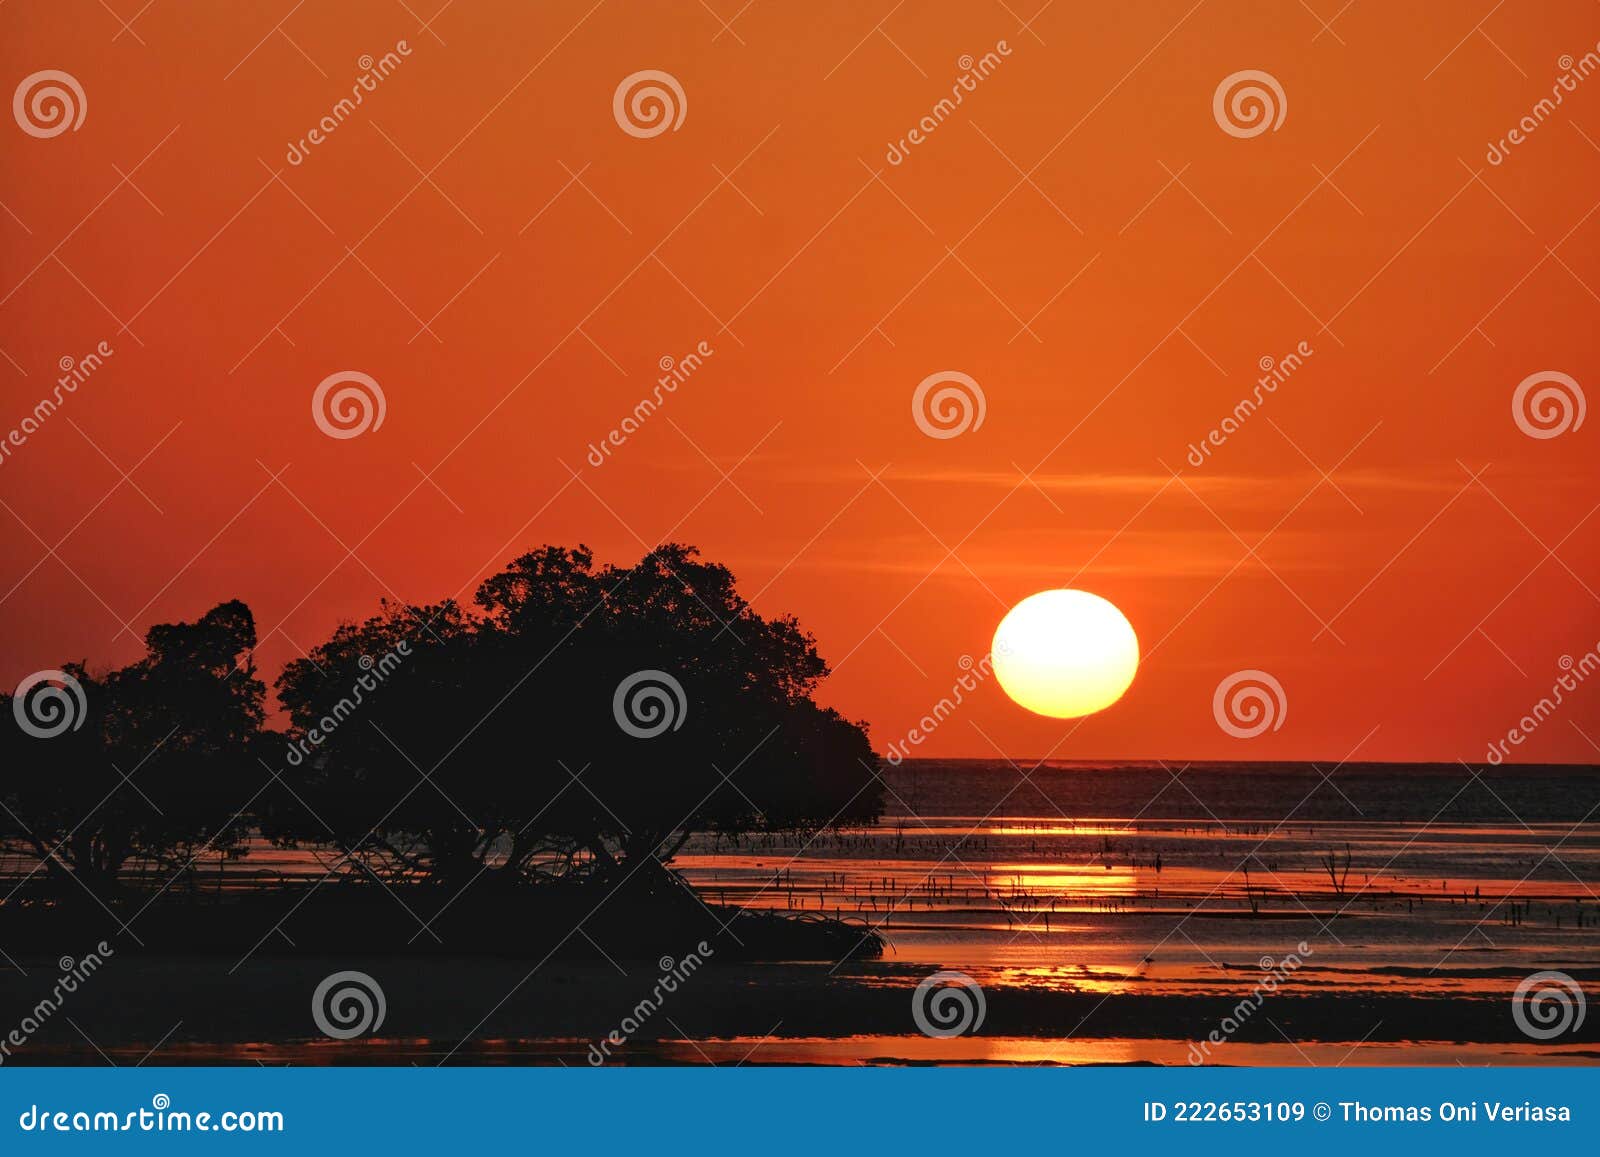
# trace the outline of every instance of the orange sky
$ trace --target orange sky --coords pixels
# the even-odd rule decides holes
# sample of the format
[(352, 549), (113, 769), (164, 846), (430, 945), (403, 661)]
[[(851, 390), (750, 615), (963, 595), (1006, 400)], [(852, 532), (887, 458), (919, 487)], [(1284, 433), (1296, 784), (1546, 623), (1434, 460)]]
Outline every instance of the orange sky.
[[(986, 685), (916, 755), (1477, 760), (1600, 638), (1600, 491), (1593, 420), (1550, 440), (1527, 437), (1512, 420), (1511, 393), (1530, 374), (1555, 369), (1593, 389), (1600, 299), (1600, 74), (1582, 81), (1496, 166), (1484, 156), (1600, 38), (1595, 4), (1137, 3), (786, 4), (346, 0), (336, 3), (73, 0), (0, 7), (6, 91), (42, 68), (72, 73), (88, 101), (82, 127), (45, 140), (0, 123), (0, 428), (13, 429), (52, 388), (58, 362), (110, 343), (106, 364), (0, 464), (0, 683), (73, 658), (110, 666), (138, 653), (133, 634), (237, 595), (256, 609), (267, 675), (386, 594), (421, 601), (461, 592), (524, 547), (585, 541), (606, 561), (631, 561), (669, 532), (731, 566), (760, 611), (797, 613), (836, 667), (823, 698), (870, 724), (880, 750), (901, 737), (985, 650), (1004, 608), (1037, 589), (1077, 584), (1122, 606), (1142, 640), (1146, 663), (1123, 702), (1078, 726), (1028, 715)], [(1249, 740), (1226, 735), (1211, 714), (1218, 681), (1246, 667), (1273, 673), (1290, 705), (1283, 728)], [(382, 429), (333, 440), (311, 421), (312, 389), (340, 369), (371, 374), (387, 399)], [(950, 440), (925, 437), (911, 418), (916, 384), (946, 369), (972, 375), (987, 399), (984, 424)], [(1220, 80), (1245, 68), (1272, 73), (1287, 97), (1282, 126), (1249, 139), (1222, 132), (1211, 105)], [(645, 140), (618, 128), (611, 97), (625, 75), (669, 71), (687, 96), (682, 127)], [(1600, 687), (1581, 687), (1515, 758), (1594, 761), (1600, 738)], [(1185, 457), (1253, 388), (1259, 363), (1304, 344), (1305, 363), (1199, 468)], [(585, 456), (654, 387), (659, 359), (715, 351), (600, 468)], [(952, 88), (964, 66), (1004, 41), (1010, 52), (899, 165), (885, 155)], [(411, 53), (297, 166), (285, 153), (400, 40)]]

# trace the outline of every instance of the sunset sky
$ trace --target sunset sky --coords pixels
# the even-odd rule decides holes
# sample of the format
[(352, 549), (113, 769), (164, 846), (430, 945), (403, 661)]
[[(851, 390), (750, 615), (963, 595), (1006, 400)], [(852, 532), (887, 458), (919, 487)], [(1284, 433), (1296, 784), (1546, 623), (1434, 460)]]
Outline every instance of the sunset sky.
[[(77, 658), (103, 668), (135, 657), (143, 630), (238, 596), (256, 611), (265, 677), (386, 596), (420, 602), (460, 594), (525, 548), (587, 542), (605, 562), (630, 562), (667, 536), (729, 565), (760, 612), (798, 614), (836, 669), (818, 697), (869, 726), (880, 751), (903, 736), (986, 650), (1005, 610), (1040, 589), (1076, 585), (1115, 602), (1138, 632), (1144, 663), (1123, 700), (1078, 724), (1029, 715), (990, 682), (914, 754), (1075, 758), (1479, 760), (1600, 638), (1600, 419), (1539, 439), (1513, 421), (1512, 392), (1531, 374), (1559, 370), (1594, 392), (1600, 297), (1600, 72), (1581, 80), (1495, 165), (1485, 155), (1600, 42), (1600, 7), (1582, 0), (1528, 14), (1489, 3), (910, 3), (520, 3), (65, 0), (0, 6), (5, 91), (44, 68), (74, 75), (88, 106), (80, 129), (44, 139), (0, 123), (0, 438), (52, 393), (60, 362), (109, 345), (106, 363), (0, 463), (0, 685)], [(1213, 690), (1239, 669), (1270, 671), (1288, 698), (1282, 729), (1240, 740), (1213, 719)], [(387, 402), (382, 428), (331, 439), (311, 419), (312, 390), (344, 369), (372, 375)], [(1212, 112), (1218, 83), (1241, 69), (1270, 72), (1287, 99), (1282, 126), (1248, 139), (1225, 133)], [(618, 83), (645, 68), (671, 73), (686, 94), (682, 126), (646, 139), (622, 131), (612, 110)], [(986, 399), (982, 426), (932, 439), (912, 419), (912, 391), (942, 370), (970, 374)], [(1600, 679), (1516, 749), (1516, 760), (1600, 759)], [(662, 362), (703, 344), (713, 352), (598, 468), (588, 455), (654, 388)], [(1303, 346), (1311, 353), (1200, 466), (1188, 457), (1274, 362)], [(287, 154), (401, 40), (409, 53), (298, 165)], [(885, 155), (990, 51), (996, 64), (898, 165)]]

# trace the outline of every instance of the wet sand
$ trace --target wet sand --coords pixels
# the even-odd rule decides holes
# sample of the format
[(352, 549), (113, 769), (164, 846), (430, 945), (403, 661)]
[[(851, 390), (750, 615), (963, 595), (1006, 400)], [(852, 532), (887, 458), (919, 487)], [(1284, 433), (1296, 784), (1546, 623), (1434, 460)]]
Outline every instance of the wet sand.
[[(911, 1004), (926, 967), (880, 962), (709, 965), (641, 1016), (638, 1002), (649, 997), (661, 971), (657, 961), (531, 964), (512, 960), (253, 958), (232, 974), (221, 959), (127, 957), (111, 961), (10, 1063), (44, 1063), (152, 1060), (161, 1063), (589, 1063), (590, 1046), (631, 1027), (627, 1044), (610, 1051), (609, 1063), (875, 1063), (1190, 1063), (1191, 1047), (1230, 1017), (1239, 1018), (1227, 1041), (1204, 1057), (1210, 1064), (1321, 1063), (1331, 1056), (1353, 1063), (1593, 1063), (1600, 1058), (1600, 1018), (1555, 1042), (1531, 1042), (1513, 1023), (1508, 1000), (1518, 977), (1479, 969), (1439, 977), (1454, 994), (1425, 996), (1403, 991), (1327, 989), (1315, 974), (1294, 978), (1239, 1017), (1240, 1002), (1255, 988), (1256, 970), (1247, 964), (1177, 990), (1135, 977), (1083, 981), (1076, 969), (1054, 975), (975, 967), (969, 974), (982, 987), (985, 1012), (980, 1033), (938, 1040), (918, 1032)], [(323, 976), (356, 967), (377, 979), (386, 997), (386, 1017), (377, 1034), (346, 1042), (322, 1038), (313, 1022), (309, 996)], [(0, 1003), (15, 1010), (51, 971), (51, 961), (23, 961), (31, 977), (11, 973), (0, 981)], [(1600, 984), (1597, 970), (1578, 974), (1585, 986)]]
[[(1600, 1015), (1546, 1041), (1530, 1038), (1513, 1016), (1512, 993), (1530, 973), (1559, 969), (1591, 992), (1600, 991), (1600, 825), (1586, 819), (1600, 799), (1595, 769), (1474, 776), (1470, 769), (1432, 769), (1404, 782), (1393, 769), (1340, 770), (1335, 780), (1301, 764), (1205, 771), (1042, 769), (1025, 780), (1001, 766), (911, 767), (889, 773), (893, 811), (880, 826), (836, 832), (692, 840), (674, 865), (715, 913), (752, 911), (841, 918), (886, 937), (883, 960), (748, 963), (718, 959), (636, 1018), (659, 979), (659, 956), (679, 959), (693, 946), (668, 938), (628, 957), (601, 932), (579, 947), (586, 960), (391, 955), (253, 957), (119, 956), (10, 1062), (161, 1062), (583, 1064), (611, 1031), (626, 1032), (606, 1063), (823, 1063), (1170, 1064), (1198, 1059), (1217, 1064), (1592, 1064), (1600, 1062)], [(388, 1013), (377, 1033), (346, 1042), (323, 1039), (311, 1019), (310, 994), (322, 977), (345, 968), (366, 971), (382, 985)], [(937, 1039), (920, 1032), (912, 1007), (918, 983), (939, 970), (960, 971), (981, 989), (984, 1017), (976, 1033)], [(229, 888), (315, 874), (310, 858), (259, 848), (230, 872)], [(0, 1010), (26, 1011), (51, 976), (51, 964), (5, 946), (30, 974), (0, 973)]]

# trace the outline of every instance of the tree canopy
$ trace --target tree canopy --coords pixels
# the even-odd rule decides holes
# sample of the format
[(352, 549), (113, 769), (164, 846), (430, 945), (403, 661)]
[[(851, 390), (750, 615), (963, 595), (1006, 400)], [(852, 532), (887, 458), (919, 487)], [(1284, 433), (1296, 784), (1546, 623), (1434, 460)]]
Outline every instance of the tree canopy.
[(256, 623), (243, 602), (221, 603), (194, 622), (156, 625), (145, 635), (146, 655), (122, 668), (96, 673), (80, 662), (36, 674), (0, 701), (0, 847), (35, 863), (28, 880), (52, 886), (76, 880), (102, 898), (135, 873), (177, 879), (205, 857), (243, 855), (250, 839), (337, 849), (356, 874), (452, 883), (651, 879), (699, 832), (734, 838), (755, 829), (807, 830), (876, 820), (883, 806), (878, 762), (863, 727), (814, 702), (827, 669), (814, 640), (791, 616), (763, 617), (737, 592), (732, 574), (685, 545), (668, 544), (629, 566), (597, 565), (589, 549), (546, 546), (522, 555), (479, 585), (470, 605), (382, 603), (366, 621), (347, 623), (284, 669), (275, 686), (288, 728), (264, 729), (266, 691), (254, 667)]
[(97, 895), (110, 891), (125, 868), (137, 864), (161, 872), (179, 871), (204, 851), (231, 849), (245, 832), (241, 810), (264, 777), (249, 755), (263, 722), (265, 690), (250, 659), (257, 639), (250, 608), (235, 600), (218, 605), (194, 622), (156, 625), (145, 635), (146, 656), (126, 666), (97, 676), (80, 663), (69, 663), (0, 702), (0, 842), (38, 858), (38, 872), (59, 879), (70, 872)]
[(875, 819), (883, 806), (875, 756), (863, 728), (814, 703), (813, 692), (828, 670), (812, 639), (792, 617), (764, 618), (738, 594), (728, 568), (703, 561), (692, 547), (667, 544), (630, 567), (597, 566), (587, 548), (546, 547), (523, 555), (478, 587), (471, 614), (451, 601), (429, 606), (386, 604), (368, 621), (346, 626), (284, 671), (277, 688), (292, 722), (285, 762), (297, 766), (296, 791), (315, 826), (290, 819), (279, 836), (320, 839), (385, 857), (396, 869), (448, 879), (628, 874), (667, 862), (695, 832), (737, 833), (757, 828), (810, 828)]

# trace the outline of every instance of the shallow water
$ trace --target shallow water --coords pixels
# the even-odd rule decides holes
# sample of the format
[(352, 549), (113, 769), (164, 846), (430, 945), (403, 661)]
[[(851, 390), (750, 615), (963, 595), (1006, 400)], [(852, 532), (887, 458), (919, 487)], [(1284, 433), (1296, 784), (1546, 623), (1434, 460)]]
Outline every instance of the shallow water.
[[(1446, 1041), (1225, 1043), (1201, 1058), (1194, 1043), (1184, 1039), (1076, 1037), (1069, 1039), (975, 1035), (938, 1040), (915, 1034), (823, 1037), (760, 1036), (690, 1040), (661, 1039), (630, 1043), (603, 1061), (608, 1065), (956, 1065), (1211, 1065), (1295, 1067), (1502, 1065), (1589, 1065), (1600, 1063), (1600, 1052), (1591, 1045), (1467, 1044)], [(363, 1041), (257, 1042), (234, 1045), (179, 1043), (163, 1046), (158, 1060), (165, 1065), (259, 1064), (264, 1065), (563, 1065), (588, 1068), (596, 1065), (594, 1042), (584, 1039), (494, 1039), (463, 1044), (371, 1037)], [(106, 1050), (106, 1059), (124, 1063), (143, 1061), (151, 1049), (143, 1044)], [(87, 1059), (76, 1053), (36, 1057), (36, 1061), (71, 1063)]]
[[(692, 842), (678, 865), (711, 902), (778, 911), (817, 911), (860, 920), (887, 936), (891, 959), (949, 968), (998, 970), (1004, 981), (1103, 992), (1198, 992), (1249, 986), (1290, 955), (1302, 958), (1286, 984), (1308, 990), (1492, 993), (1537, 968), (1600, 969), (1600, 822), (1600, 775), (1580, 769), (1486, 777), (1465, 769), (1340, 769), (1330, 777), (1307, 765), (1019, 769), (997, 762), (906, 766), (887, 773), (892, 812), (882, 825), (808, 837), (759, 836), (733, 847), (722, 841)], [(1131, 800), (1150, 792), (1139, 813), (1078, 815), (1068, 811)], [(1151, 818), (1186, 802), (1188, 815)], [(1009, 810), (1018, 801), (1035, 805), (1031, 813)], [(1515, 809), (1545, 818), (1523, 822)]]
[[(691, 841), (674, 865), (710, 905), (829, 915), (881, 933), (887, 945), (883, 962), (718, 964), (608, 1064), (1183, 1064), (1241, 997), (1266, 996), (1256, 1020), (1199, 1058), (1215, 1064), (1597, 1064), (1596, 1024), (1552, 1040), (1530, 1040), (1512, 1023), (1511, 994), (1530, 973), (1560, 969), (1593, 993), (1600, 988), (1600, 771), (1591, 768), (1497, 769), (1287, 765), (1023, 765), (995, 762), (911, 763), (887, 771), (889, 814), (874, 828)], [(649, 989), (648, 967), (550, 961), (526, 984), (525, 962), (376, 962), (398, 1017), (426, 1012), (409, 1038), (250, 1041), (200, 1029), (206, 1006), (164, 1042), (128, 1023), (125, 1040), (97, 1038), (107, 1057), (139, 1059), (155, 1044), (164, 1063), (590, 1063), (590, 1046)], [(910, 1010), (917, 983), (939, 969), (964, 973), (987, 994), (991, 1031), (936, 1040), (918, 1031)], [(324, 873), (312, 854), (259, 848), (228, 872), (224, 887)], [(277, 976), (264, 961), (257, 981), (297, 1010), (322, 972), (348, 963), (304, 961), (294, 977)], [(148, 961), (151, 978), (191, 973), (186, 989), (208, 992), (210, 964)], [(70, 1038), (36, 1051), (38, 1062), (95, 1063), (101, 1059)]]

